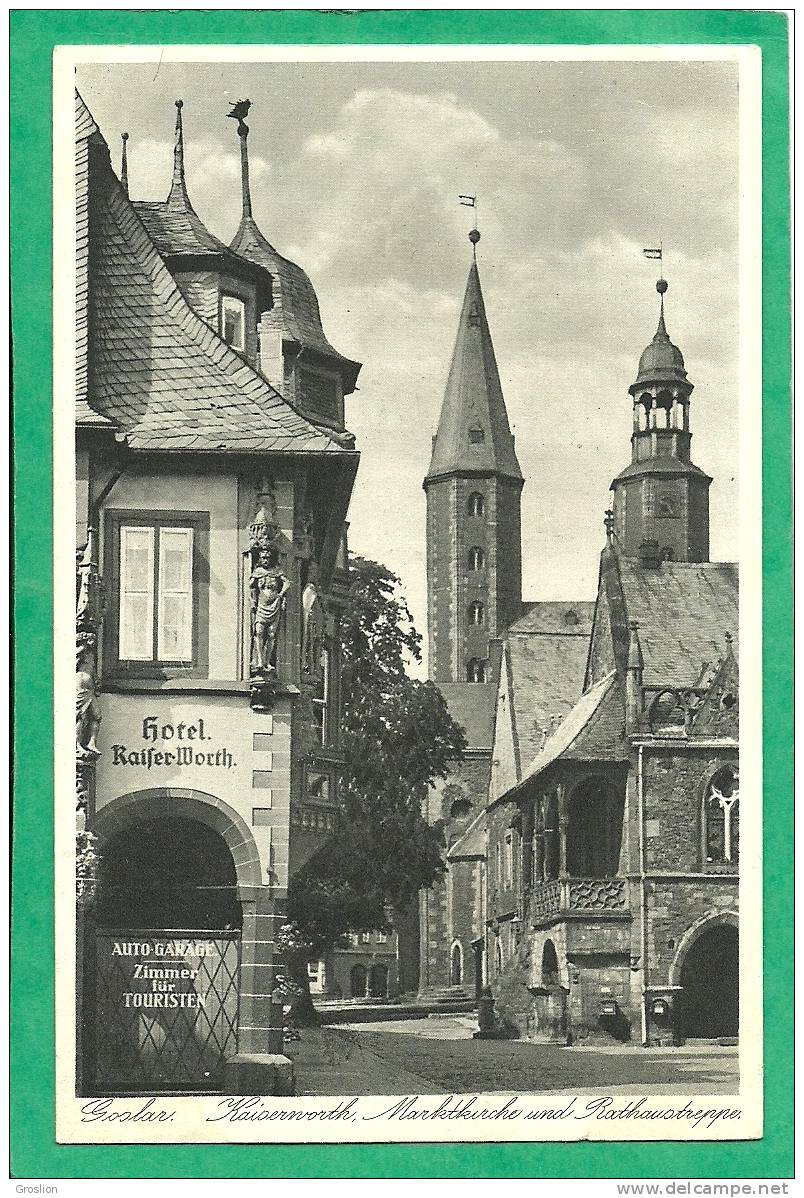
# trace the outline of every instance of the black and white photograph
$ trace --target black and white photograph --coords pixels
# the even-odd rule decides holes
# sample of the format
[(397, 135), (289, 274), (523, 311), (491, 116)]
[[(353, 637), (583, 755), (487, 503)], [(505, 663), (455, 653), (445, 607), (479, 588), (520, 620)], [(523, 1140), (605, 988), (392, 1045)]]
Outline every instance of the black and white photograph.
[(60, 714), (57, 862), (58, 1139), (62, 1142), (752, 1138), (762, 1130), (760, 444), (757, 67), (750, 48), (456, 48), (102, 47), (58, 52), (55, 99), (60, 375), (57, 379), (57, 590), (74, 587), (75, 626), (57, 628), (57, 693), (68, 694), (72, 644), (76, 663), (75, 755), (68, 703)]

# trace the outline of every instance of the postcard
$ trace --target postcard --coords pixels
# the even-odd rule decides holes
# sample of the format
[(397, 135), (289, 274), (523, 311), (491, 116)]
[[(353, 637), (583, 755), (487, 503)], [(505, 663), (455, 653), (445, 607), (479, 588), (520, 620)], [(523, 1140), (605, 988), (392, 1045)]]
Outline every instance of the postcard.
[(763, 667), (768, 625), (763, 623), (763, 52), (752, 44), (197, 44), (57, 44), (53, 56), (53, 420), (56, 1145), (509, 1143), (762, 1141), (766, 1030), (763, 1007)]

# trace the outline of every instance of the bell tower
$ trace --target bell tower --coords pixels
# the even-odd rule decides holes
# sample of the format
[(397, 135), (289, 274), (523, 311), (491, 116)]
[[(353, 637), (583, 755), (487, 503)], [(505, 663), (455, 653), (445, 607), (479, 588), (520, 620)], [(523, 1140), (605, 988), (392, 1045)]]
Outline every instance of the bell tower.
[(489, 643), (521, 613), (521, 532), (520, 499), (524, 482), (516, 455), (487, 318), (476, 259), (479, 231), (471, 230), (473, 254), (429, 469), (423, 485), (427, 496), (427, 546), (429, 669), (431, 680), (444, 683), (493, 682)]
[(665, 326), (664, 299), (669, 284), (662, 278), (655, 285), (660, 297), (659, 325), (652, 341), (642, 353), (635, 382), (628, 388), (633, 400), (632, 462), (612, 481), (614, 530), (620, 551), (628, 557), (640, 557), (648, 564), (668, 560), (699, 563), (709, 559), (709, 509), (708, 492), (712, 479), (691, 461), (690, 398), (693, 390), (680, 349), (671, 342)]

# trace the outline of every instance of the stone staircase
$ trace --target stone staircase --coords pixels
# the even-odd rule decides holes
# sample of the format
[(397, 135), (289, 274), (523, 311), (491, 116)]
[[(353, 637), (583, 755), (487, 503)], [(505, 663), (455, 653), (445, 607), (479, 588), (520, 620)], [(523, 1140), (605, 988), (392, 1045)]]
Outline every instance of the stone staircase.
[(417, 1002), (421, 1004), (451, 1011), (461, 1011), (474, 1009), (475, 1003), (474, 994), (460, 985), (451, 985), (447, 986), (430, 986), (420, 990), (417, 996)]

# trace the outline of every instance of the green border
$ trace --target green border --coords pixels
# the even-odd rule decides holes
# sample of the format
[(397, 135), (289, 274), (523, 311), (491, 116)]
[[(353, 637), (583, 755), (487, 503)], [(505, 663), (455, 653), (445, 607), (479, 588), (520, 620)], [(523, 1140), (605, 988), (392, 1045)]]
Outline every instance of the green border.
[[(19, 1178), (142, 1177), (601, 1177), (784, 1178), (793, 1176), (793, 969), (792, 460), (788, 17), (780, 12), (735, 10), (553, 11), (428, 10), (321, 12), (15, 10), (11, 17), (11, 191), (14, 364), (16, 705), (14, 729), (16, 754), (13, 895), (11, 1110), (13, 1173)], [(52, 685), (51, 237), (52, 51), (57, 44), (158, 43), (594, 43), (757, 44), (763, 52), (763, 486), (765, 831), (765, 1136), (761, 1141), (733, 1143), (533, 1144), (271, 1146), (59, 1146), (54, 1141), (52, 827)]]

